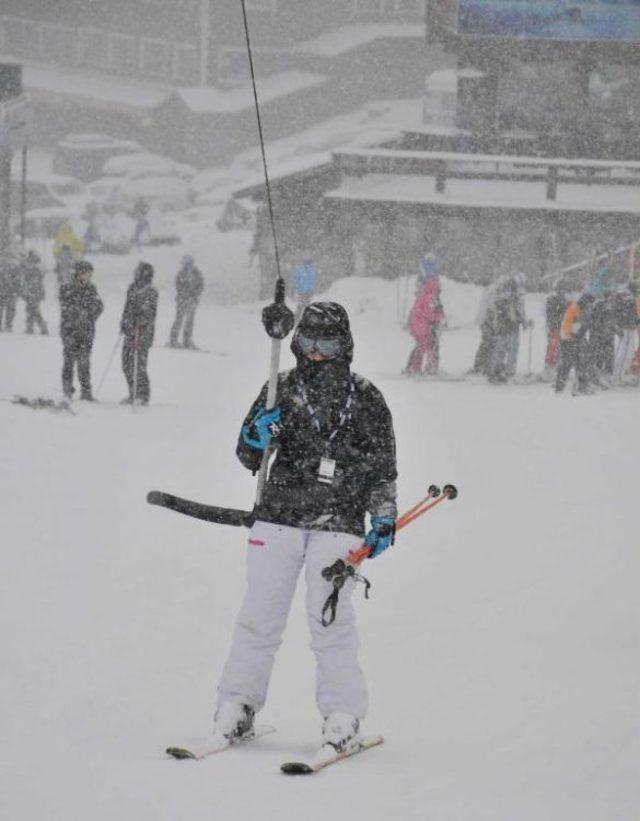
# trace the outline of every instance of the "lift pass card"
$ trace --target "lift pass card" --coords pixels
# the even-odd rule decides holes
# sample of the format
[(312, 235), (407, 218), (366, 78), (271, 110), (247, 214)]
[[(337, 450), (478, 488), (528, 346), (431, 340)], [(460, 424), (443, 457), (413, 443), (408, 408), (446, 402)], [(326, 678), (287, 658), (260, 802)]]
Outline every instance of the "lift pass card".
[(332, 484), (334, 477), (336, 466), (335, 460), (325, 457), (321, 457), (318, 473), (318, 481), (329, 484)]

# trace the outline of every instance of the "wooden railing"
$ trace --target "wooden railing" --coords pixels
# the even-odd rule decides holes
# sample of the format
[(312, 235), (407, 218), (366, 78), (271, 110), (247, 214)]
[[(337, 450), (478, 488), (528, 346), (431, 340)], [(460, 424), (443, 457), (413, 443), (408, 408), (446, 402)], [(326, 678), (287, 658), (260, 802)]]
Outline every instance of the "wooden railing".
[(358, 176), (375, 173), (382, 174), (420, 174), (434, 176), (438, 193), (445, 192), (448, 179), (494, 179), (520, 181), (546, 181), (546, 198), (555, 201), (559, 183), (640, 185), (640, 162), (631, 160), (604, 160), (549, 158), (503, 155), (468, 154), (449, 152), (396, 150), (392, 149), (366, 149), (347, 149), (333, 153), (333, 162), (343, 173)]

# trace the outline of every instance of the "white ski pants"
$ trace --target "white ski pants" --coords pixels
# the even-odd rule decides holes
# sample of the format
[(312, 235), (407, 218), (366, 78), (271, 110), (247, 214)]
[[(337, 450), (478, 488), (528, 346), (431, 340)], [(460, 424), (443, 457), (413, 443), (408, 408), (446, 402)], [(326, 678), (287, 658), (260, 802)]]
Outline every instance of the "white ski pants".
[(249, 536), (247, 563), (247, 591), (235, 626), (230, 653), (218, 688), (219, 703), (229, 700), (249, 705), (258, 712), (264, 704), (275, 655), (281, 643), (300, 570), (305, 567), (307, 617), (311, 635), (311, 646), (316, 658), (316, 699), (321, 715), (326, 718), (331, 712), (340, 711), (362, 719), (366, 714), (368, 702), (365, 680), (357, 659), (358, 643), (354, 609), (350, 599), (355, 583), (350, 579), (341, 590), (335, 621), (325, 628), (321, 621), (322, 609), (333, 588), (321, 575), (322, 569), (361, 545), (361, 540), (352, 534), (315, 531), (256, 521)]

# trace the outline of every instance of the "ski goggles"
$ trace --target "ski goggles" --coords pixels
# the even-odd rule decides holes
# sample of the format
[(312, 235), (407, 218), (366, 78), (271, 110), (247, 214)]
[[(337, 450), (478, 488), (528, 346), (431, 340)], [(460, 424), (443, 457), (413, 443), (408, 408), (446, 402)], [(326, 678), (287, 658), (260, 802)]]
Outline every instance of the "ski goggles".
[(334, 357), (341, 353), (342, 347), (342, 341), (339, 337), (321, 338), (316, 338), (308, 337), (302, 334), (298, 334), (297, 343), (303, 354), (307, 355), (316, 352), (321, 355), (327, 357)]

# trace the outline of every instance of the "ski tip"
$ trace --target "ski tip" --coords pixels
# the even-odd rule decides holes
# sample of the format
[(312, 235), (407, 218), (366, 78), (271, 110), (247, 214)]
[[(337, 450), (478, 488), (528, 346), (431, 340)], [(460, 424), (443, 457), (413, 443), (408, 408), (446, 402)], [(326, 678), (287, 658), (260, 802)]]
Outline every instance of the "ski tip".
[(161, 491), (154, 490), (147, 492), (146, 501), (150, 504), (161, 504), (164, 495)]
[(195, 757), (193, 753), (183, 748), (173, 747), (168, 747), (165, 751), (167, 755), (168, 755), (178, 760), (195, 759)]
[(288, 775), (306, 775), (314, 772), (313, 768), (308, 764), (301, 762), (289, 762), (281, 765), (281, 773)]

